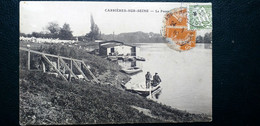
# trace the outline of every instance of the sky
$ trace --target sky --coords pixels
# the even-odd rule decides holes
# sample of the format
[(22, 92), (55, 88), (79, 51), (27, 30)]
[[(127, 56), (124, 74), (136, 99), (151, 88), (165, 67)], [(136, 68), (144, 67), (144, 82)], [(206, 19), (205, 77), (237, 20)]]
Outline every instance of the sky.
[[(95, 22), (98, 26), (101, 32), (105, 34), (118, 34), (128, 32), (133, 32), (140, 31), (148, 33), (148, 32), (159, 33), (163, 25), (163, 18), (166, 12), (160, 12), (163, 11), (168, 11), (175, 8), (180, 7), (187, 7), (188, 3), (151, 2), (127, 2), (129, 3), (123, 2), (56, 2), (28, 1), (20, 1), (20, 32), (28, 34), (34, 32), (47, 31), (46, 27), (49, 22), (54, 22), (58, 23), (61, 28), (64, 23), (68, 23), (70, 26), (74, 36), (84, 35), (90, 31), (90, 15), (92, 14)], [(107, 13), (108, 9), (133, 9), (137, 10), (140, 9), (147, 10), (150, 12), (108, 12)], [(211, 30), (198, 31), (197, 34), (203, 34), (206, 32), (210, 32)], [(158, 13), (155, 13), (155, 9), (159, 11)]]

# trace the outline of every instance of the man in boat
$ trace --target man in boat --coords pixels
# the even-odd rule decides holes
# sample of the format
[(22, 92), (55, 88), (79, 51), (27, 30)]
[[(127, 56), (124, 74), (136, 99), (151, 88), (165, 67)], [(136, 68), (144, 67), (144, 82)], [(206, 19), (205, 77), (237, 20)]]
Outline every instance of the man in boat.
[(153, 86), (154, 86), (158, 85), (161, 81), (160, 77), (159, 77), (158, 73), (154, 73), (156, 74), (153, 76)]
[(149, 71), (148, 71), (146, 75), (145, 74), (146, 82), (146, 88), (149, 88), (151, 81), (152, 76)]

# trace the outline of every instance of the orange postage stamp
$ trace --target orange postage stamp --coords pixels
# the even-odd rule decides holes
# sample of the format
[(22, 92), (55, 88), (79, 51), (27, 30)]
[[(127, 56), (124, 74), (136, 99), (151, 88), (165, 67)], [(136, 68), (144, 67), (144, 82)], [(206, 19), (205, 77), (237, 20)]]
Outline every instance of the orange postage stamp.
[(180, 7), (180, 8), (173, 9), (166, 14), (165, 15), (163, 31), (163, 35), (166, 39), (168, 42), (168, 46), (173, 49), (180, 51), (188, 50), (194, 47), (195, 47), (196, 39), (196, 31), (194, 30), (188, 30), (188, 25), (187, 8)]

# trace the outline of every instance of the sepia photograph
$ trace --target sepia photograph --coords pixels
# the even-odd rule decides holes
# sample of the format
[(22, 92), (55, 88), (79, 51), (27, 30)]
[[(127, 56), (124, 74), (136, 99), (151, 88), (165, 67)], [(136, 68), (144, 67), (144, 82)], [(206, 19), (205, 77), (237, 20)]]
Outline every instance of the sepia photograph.
[(87, 2), (65, 1), (61, 2), (55, 1), (21, 1), (19, 14), (20, 18), (19, 53), (19, 119), (20, 125), (65, 125), (88, 124), (110, 124), (155, 123), (209, 122), (213, 120), (212, 113), (212, 3), (166, 2)]

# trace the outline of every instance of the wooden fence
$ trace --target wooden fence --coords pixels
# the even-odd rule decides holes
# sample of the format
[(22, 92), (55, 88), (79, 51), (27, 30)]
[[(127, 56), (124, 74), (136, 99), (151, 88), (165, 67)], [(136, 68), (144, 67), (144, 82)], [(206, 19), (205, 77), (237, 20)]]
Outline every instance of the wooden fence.
[[(83, 69), (87, 70), (90, 75), (95, 82), (98, 83), (100, 82), (97, 79), (89, 69), (86, 64), (85, 64), (83, 60), (80, 60), (66, 57), (50, 54), (45, 53), (32, 50), (26, 48), (20, 47), (20, 51), (24, 51), (28, 52), (27, 67), (29, 71), (30, 69), (30, 59), (31, 53), (37, 54), (41, 56), (42, 56), (43, 59), (57, 72), (60, 77), (66, 81), (71, 81), (71, 77), (72, 75), (75, 79), (80, 79), (73, 71), (73, 64), (78, 71), (79, 71), (84, 78), (84, 79), (90, 81), (88, 80), (92, 80), (88, 78), (87, 77), (83, 71)], [(71, 76), (69, 78), (69, 79), (66, 78), (64, 74), (60, 68), (61, 65), (65, 67), (70, 73)], [(56, 67), (48, 57), (51, 57), (55, 59), (57, 63), (57, 65)], [(70, 67), (65, 61), (65, 60), (70, 62)], [(45, 72), (45, 70), (42, 71)], [(84, 67), (81, 67), (82, 66)]]

